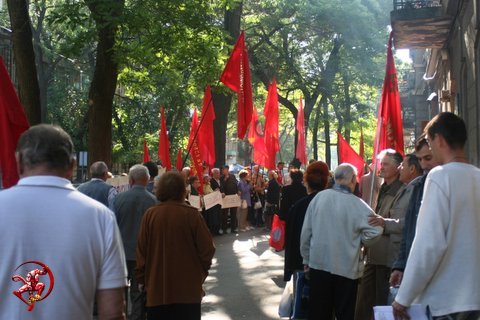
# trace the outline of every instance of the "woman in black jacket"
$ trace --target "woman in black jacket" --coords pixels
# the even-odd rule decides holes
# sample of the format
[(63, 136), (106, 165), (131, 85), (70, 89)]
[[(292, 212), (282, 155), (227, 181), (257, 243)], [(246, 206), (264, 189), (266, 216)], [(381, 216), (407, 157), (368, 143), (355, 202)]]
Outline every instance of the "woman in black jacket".
[(307, 187), (308, 194), (309, 195), (299, 200), (291, 207), (286, 216), (285, 237), (285, 254), (284, 277), (284, 281), (289, 281), (293, 272), (303, 270), (303, 259), (300, 253), (300, 238), (306, 211), (311, 201), (316, 195), (319, 192), (325, 189), (327, 185), (329, 176), (329, 169), (327, 164), (321, 161), (315, 161), (308, 166), (304, 176), (304, 182)]

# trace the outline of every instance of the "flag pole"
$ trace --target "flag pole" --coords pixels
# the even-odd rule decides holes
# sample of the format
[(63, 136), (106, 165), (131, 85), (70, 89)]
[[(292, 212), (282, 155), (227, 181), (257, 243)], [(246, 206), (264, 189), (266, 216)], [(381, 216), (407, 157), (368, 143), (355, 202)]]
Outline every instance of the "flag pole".
[(376, 176), (377, 162), (378, 149), (380, 144), (381, 128), (383, 125), (383, 119), (380, 115), (379, 120), (379, 127), (377, 128), (378, 132), (377, 139), (375, 142), (376, 145), (373, 159), (374, 163), (371, 181), (370, 192), (369, 203), (370, 207), (372, 205), (373, 197), (373, 193)]

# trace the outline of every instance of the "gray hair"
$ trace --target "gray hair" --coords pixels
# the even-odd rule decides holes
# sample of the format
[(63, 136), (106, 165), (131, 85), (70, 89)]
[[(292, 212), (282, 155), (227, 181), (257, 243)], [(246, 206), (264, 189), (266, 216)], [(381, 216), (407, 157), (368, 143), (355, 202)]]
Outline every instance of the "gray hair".
[(335, 183), (339, 184), (340, 185), (348, 185), (352, 181), (353, 177), (357, 175), (357, 171), (356, 167), (355, 167), (349, 163), (342, 163), (335, 169), (334, 174)]
[(384, 149), (386, 150), (382, 150), (377, 157), (379, 159), (381, 159), (386, 156), (390, 156), (388, 157), (393, 161), (396, 166), (398, 166), (402, 163), (403, 159), (402, 155), (398, 152), (393, 149)]
[(104, 176), (108, 171), (108, 167), (105, 162), (101, 161), (96, 161), (98, 162), (94, 162), (90, 167), (90, 173), (92, 178), (103, 178)]
[(136, 164), (129, 169), (129, 178), (136, 182), (142, 179), (144, 179), (148, 180), (150, 177), (150, 175), (146, 166), (140, 164)]
[(215, 172), (220, 173), (220, 169), (218, 168), (214, 168), (210, 171), (212, 171), (212, 173), (217, 173)]
[(34, 125), (21, 135), (17, 145), (16, 151), (20, 158), (21, 164), (29, 168), (33, 168), (40, 165), (47, 165), (49, 169), (60, 170), (68, 170), (71, 166), (75, 158), (75, 152), (73, 143), (70, 136), (61, 127), (46, 124)]

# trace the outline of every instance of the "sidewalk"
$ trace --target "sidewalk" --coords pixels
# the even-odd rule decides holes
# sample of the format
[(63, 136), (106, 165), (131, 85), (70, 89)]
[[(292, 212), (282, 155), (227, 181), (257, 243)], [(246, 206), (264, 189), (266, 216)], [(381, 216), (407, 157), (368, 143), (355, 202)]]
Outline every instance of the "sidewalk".
[(216, 251), (209, 275), (204, 285), (206, 295), (202, 302), (202, 320), (271, 319), (279, 319), (278, 312), (278, 306), (285, 284), (283, 280), (283, 252), (276, 252), (268, 246), (268, 233), (259, 228), (248, 232), (228, 234), (214, 237)]

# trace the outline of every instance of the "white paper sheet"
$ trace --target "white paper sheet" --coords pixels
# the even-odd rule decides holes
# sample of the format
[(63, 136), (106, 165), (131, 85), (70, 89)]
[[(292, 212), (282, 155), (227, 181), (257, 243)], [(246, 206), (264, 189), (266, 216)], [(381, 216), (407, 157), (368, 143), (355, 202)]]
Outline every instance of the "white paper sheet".
[(222, 204), (222, 195), (219, 191), (215, 191), (213, 192), (208, 194), (203, 196), (203, 198), (206, 211), (207, 210), (218, 204)]
[(241, 201), (240, 197), (239, 196), (235, 194), (236, 195), (226, 195), (223, 199), (222, 204), (222, 208), (240, 207)]
[[(392, 306), (374, 306), (374, 320), (394, 320), (393, 311)], [(426, 309), (423, 305), (415, 304), (408, 309), (408, 313), (412, 320), (428, 320)]]

